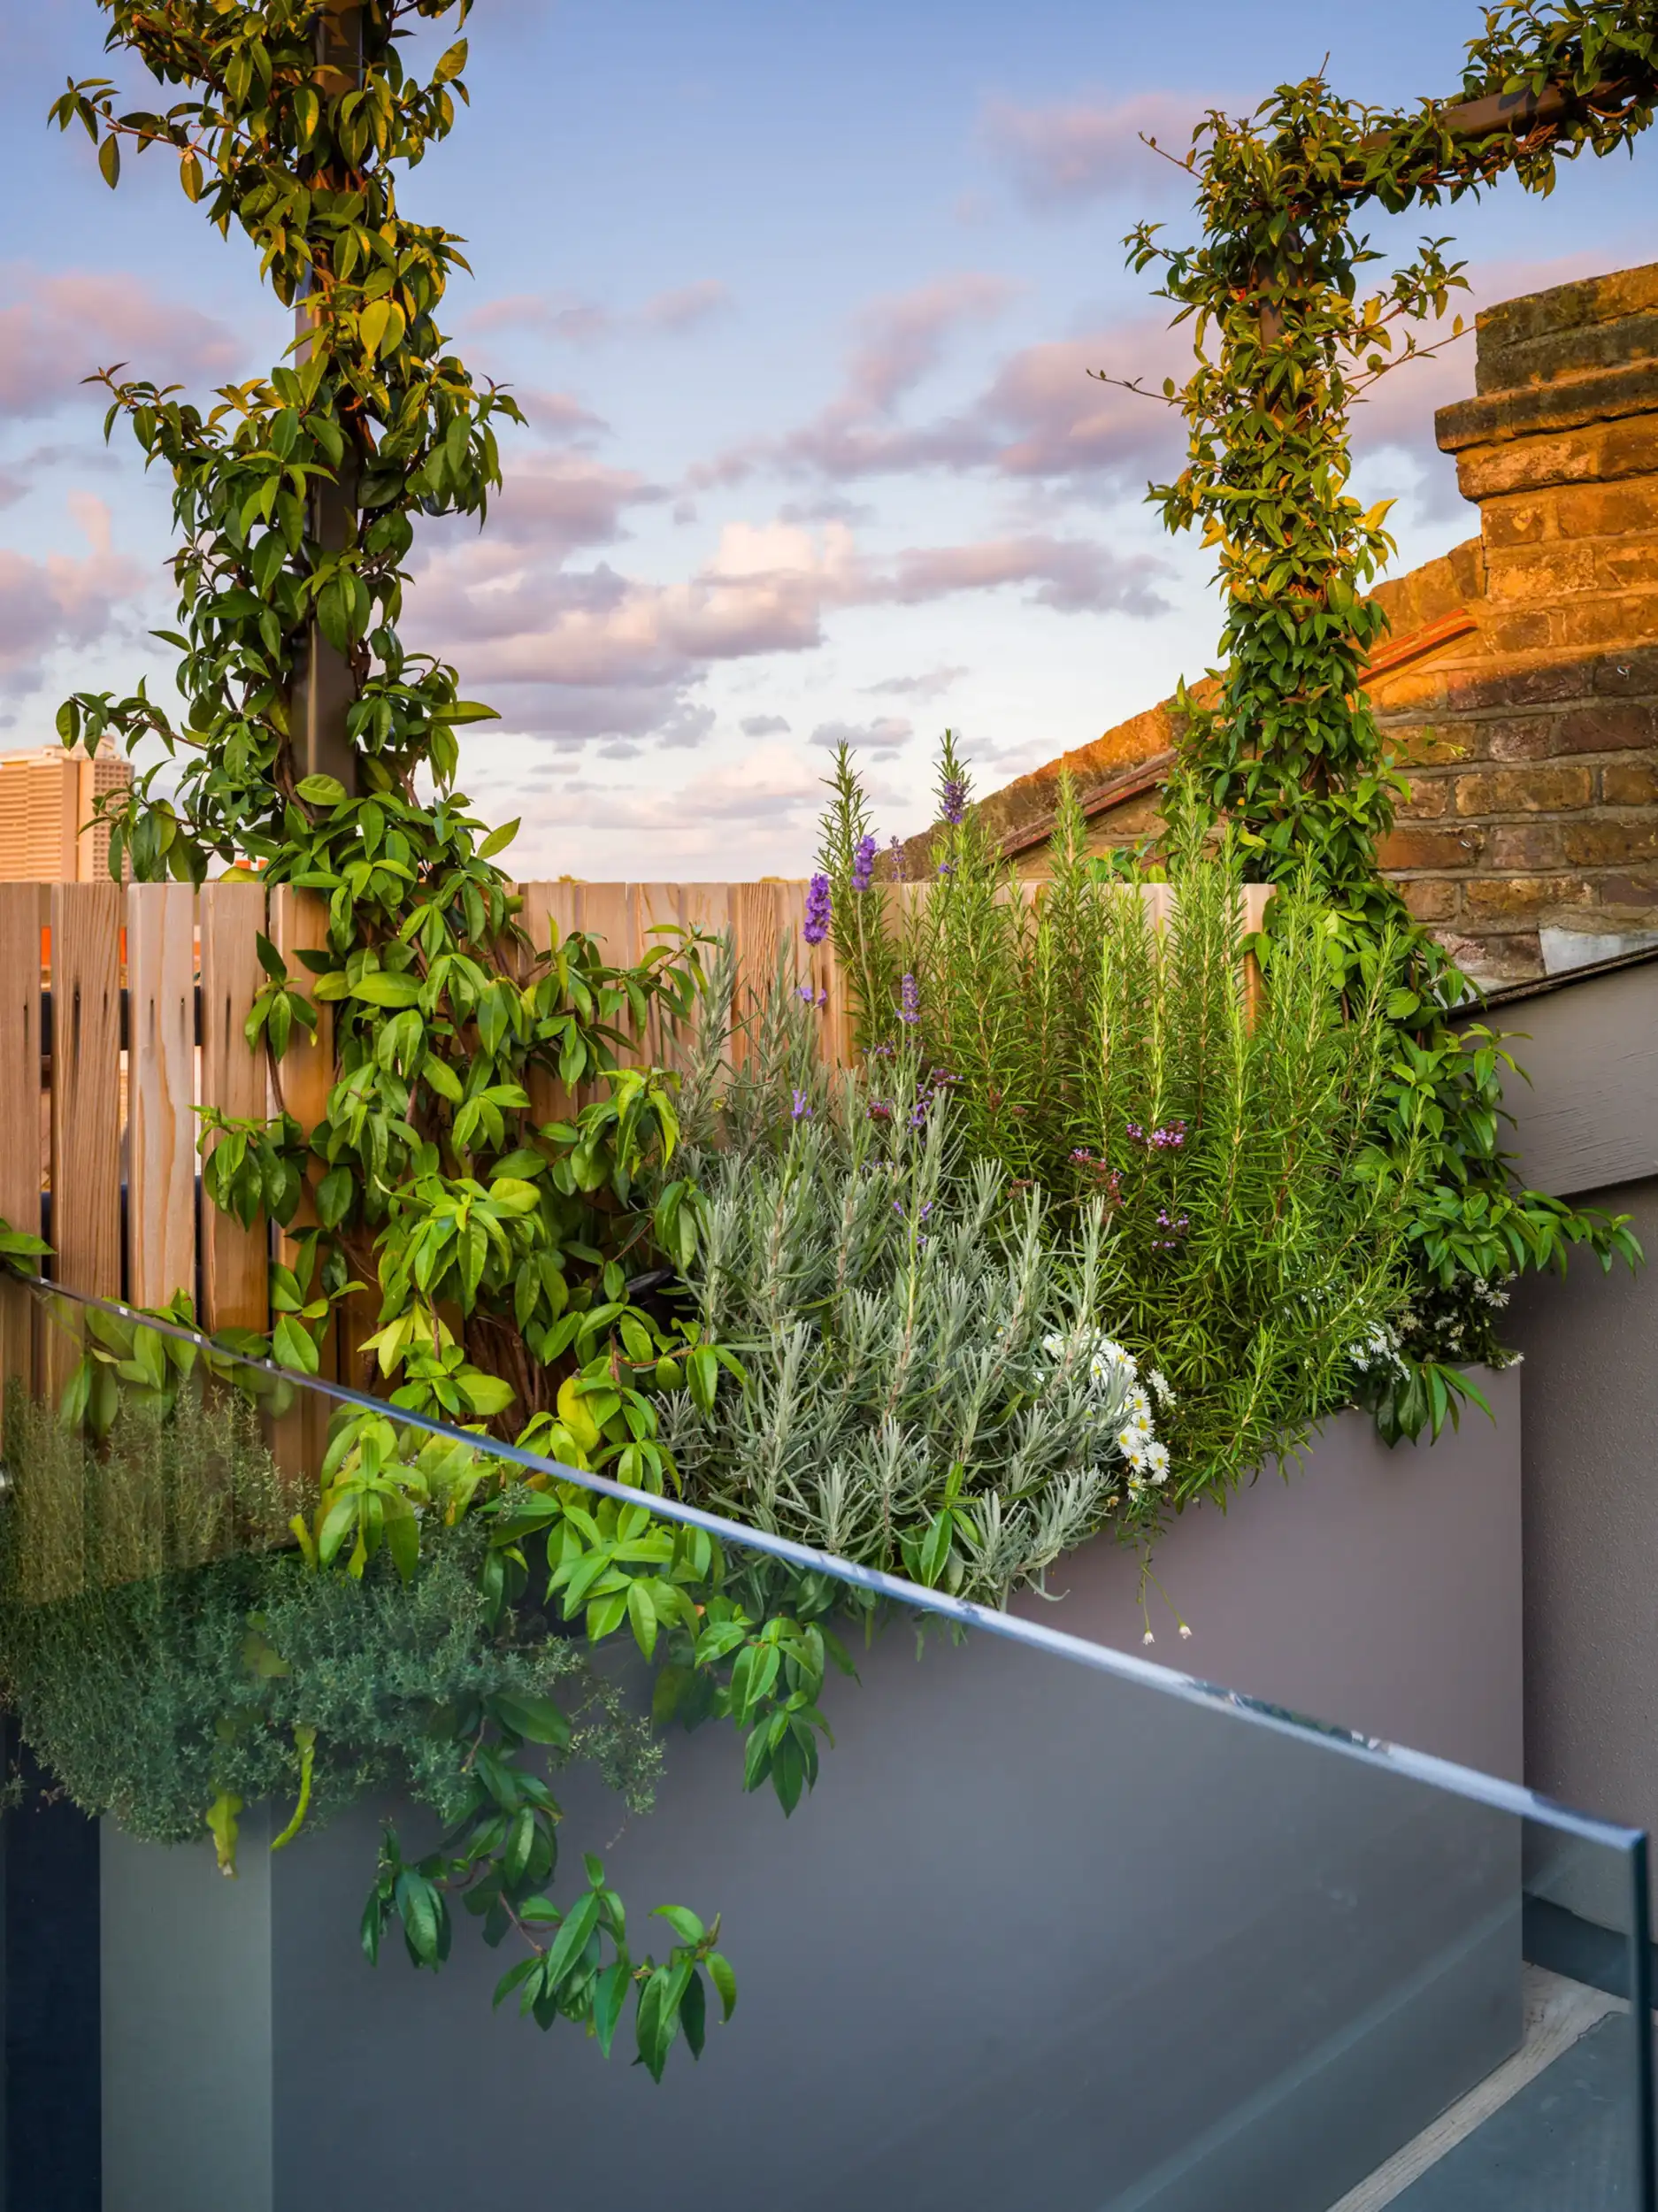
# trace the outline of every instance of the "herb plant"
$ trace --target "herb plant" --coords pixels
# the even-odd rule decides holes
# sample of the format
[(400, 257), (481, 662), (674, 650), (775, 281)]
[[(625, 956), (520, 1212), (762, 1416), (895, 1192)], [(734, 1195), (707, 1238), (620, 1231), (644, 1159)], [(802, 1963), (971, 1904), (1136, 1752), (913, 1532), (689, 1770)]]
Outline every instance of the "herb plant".
[(838, 761), (818, 855), (837, 953), (846, 972), (866, 1054), (906, 1056), (946, 1093), (965, 1160), (995, 1164), (1010, 1199), (1033, 1187), (1077, 1221), (1099, 1216), (1101, 1244), (1088, 1290), (1094, 1321), (1163, 1381), (1157, 1425), (1172, 1465), (1157, 1504), (1178, 1507), (1298, 1448), (1316, 1419), (1353, 1402), (1357, 1382), (1353, 1351), (1400, 1315), (1424, 1142), (1407, 1121), (1388, 1143), (1393, 1036), (1386, 1013), (1399, 956), (1385, 936), (1359, 988), (1339, 956), (1339, 917), (1315, 890), (1283, 886), (1260, 989), (1249, 982), (1237, 848), (1173, 851), (1167, 872), (1168, 920), (1154, 928), (1137, 887), (1090, 861), (1073, 792), (1063, 791), (1044, 883), (1026, 897), (969, 805), (966, 767), (948, 739), (940, 768), (940, 821), (927, 887), (856, 881), (868, 804), (848, 757)]

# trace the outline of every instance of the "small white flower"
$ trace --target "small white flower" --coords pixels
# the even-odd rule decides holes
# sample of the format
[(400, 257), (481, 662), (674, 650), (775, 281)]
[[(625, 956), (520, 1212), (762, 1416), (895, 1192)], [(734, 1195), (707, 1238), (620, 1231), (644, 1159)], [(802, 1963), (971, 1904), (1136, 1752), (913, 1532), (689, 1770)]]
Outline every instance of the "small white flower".
[(1107, 1370), (1125, 1374), (1131, 1381), (1135, 1379), (1138, 1371), (1135, 1359), (1122, 1344), (1102, 1332), (1096, 1340), (1092, 1368), (1095, 1363), (1102, 1363)]
[(1153, 1425), (1152, 1409), (1149, 1398), (1143, 1388), (1136, 1386), (1128, 1392), (1125, 1402), (1132, 1425), (1149, 1432)]
[(1170, 1457), (1167, 1447), (1160, 1441), (1151, 1441), (1145, 1448), (1143, 1455), (1144, 1464), (1149, 1474), (1150, 1480), (1155, 1484), (1160, 1484), (1166, 1480), (1169, 1470)]
[(1184, 1640), (1190, 1640), (1193, 1632), (1190, 1626), (1182, 1622), (1179, 1628), (1180, 1637)]
[(1161, 1406), (1166, 1409), (1173, 1406), (1175, 1402), (1175, 1395), (1171, 1386), (1160, 1370), (1149, 1370), (1148, 1379), (1152, 1390)]
[(1148, 1627), (1144, 1633), (1142, 1640), (1145, 1645), (1152, 1645), (1155, 1641), (1155, 1635)]
[(1132, 1428), (1125, 1428), (1117, 1437), (1117, 1445), (1124, 1456), (1137, 1472), (1145, 1465), (1148, 1440), (1140, 1430)]

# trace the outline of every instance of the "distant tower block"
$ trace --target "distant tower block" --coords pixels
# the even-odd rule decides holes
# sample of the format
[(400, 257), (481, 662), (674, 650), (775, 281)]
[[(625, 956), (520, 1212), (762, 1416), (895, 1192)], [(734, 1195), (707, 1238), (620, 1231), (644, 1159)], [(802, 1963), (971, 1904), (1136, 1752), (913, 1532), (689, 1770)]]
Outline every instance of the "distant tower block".
[(81, 749), (54, 746), (0, 755), (0, 881), (61, 881), (108, 879), (110, 830), (93, 815), (94, 799), (132, 783), (131, 764), (105, 748), (91, 759)]

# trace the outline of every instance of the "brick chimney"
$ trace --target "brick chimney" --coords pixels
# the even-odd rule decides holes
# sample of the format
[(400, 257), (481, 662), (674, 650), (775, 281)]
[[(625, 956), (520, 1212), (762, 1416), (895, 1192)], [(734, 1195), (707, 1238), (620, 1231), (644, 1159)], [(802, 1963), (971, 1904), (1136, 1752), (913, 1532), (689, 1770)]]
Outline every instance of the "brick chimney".
[(1585, 965), (1658, 941), (1658, 263), (1508, 302), (1478, 317), (1476, 396), (1438, 413), (1438, 443), (1456, 457), (1461, 490), (1480, 508), (1480, 541), (1379, 592), (1393, 619), (1393, 657), (1380, 652), (1369, 688), (1384, 726), (1411, 766), (1413, 797), (1381, 858), (1416, 912), (1442, 935), (1470, 972), (1493, 984)]

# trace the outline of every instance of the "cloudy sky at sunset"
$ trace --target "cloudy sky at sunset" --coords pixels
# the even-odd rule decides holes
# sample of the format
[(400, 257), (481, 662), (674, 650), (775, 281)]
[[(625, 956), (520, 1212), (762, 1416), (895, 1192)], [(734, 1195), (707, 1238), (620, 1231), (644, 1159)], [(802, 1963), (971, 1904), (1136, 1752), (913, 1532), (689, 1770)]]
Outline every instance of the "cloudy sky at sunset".
[[(1247, 107), (1276, 81), (1328, 65), (1338, 88), (1383, 102), (1453, 84), (1475, 12), (1440, 0), (1328, 5), (1054, 0), (852, 0), (810, 9), (782, 0), (480, 0), (470, 22), (472, 109), (408, 185), (406, 207), (465, 234), (475, 278), (451, 292), (447, 324), (476, 368), (510, 382), (531, 421), (507, 446), (508, 487), (485, 532), (428, 526), (407, 626), (503, 715), (471, 739), (464, 783), (491, 818), (522, 812), (525, 872), (653, 878), (804, 872), (826, 750), (843, 733), (860, 747), (888, 831), (925, 823), (932, 744), (947, 721), (961, 730), (985, 787), (1092, 737), (1206, 665), (1217, 619), (1201, 549), (1163, 539), (1141, 495), (1176, 455), (1163, 411), (1086, 376), (1180, 373), (1185, 342), (1121, 256), (1121, 235), (1142, 212), (1190, 235), (1186, 181), (1138, 142), (1144, 129), (1181, 144), (1206, 106)], [(169, 620), (167, 486), (143, 477), (130, 442), (105, 453), (85, 372), (111, 361), (200, 391), (269, 365), (287, 335), (240, 236), (220, 242), (153, 155), (109, 195), (83, 135), (47, 134), (43, 111), (68, 73), (99, 73), (102, 19), (92, 0), (3, 0), (8, 65), (0, 91), (0, 179), (8, 211), (0, 270), (0, 748), (46, 742), (58, 697), (166, 671), (147, 627)], [(1453, 230), (1481, 302), (1657, 255), (1658, 146), (1577, 167), (1547, 203), (1511, 191), (1377, 237)], [(1361, 426), (1362, 492), (1398, 495), (1401, 566), (1447, 548), (1473, 527), (1431, 435), (1433, 407), (1472, 388), (1471, 339), (1393, 380)]]

